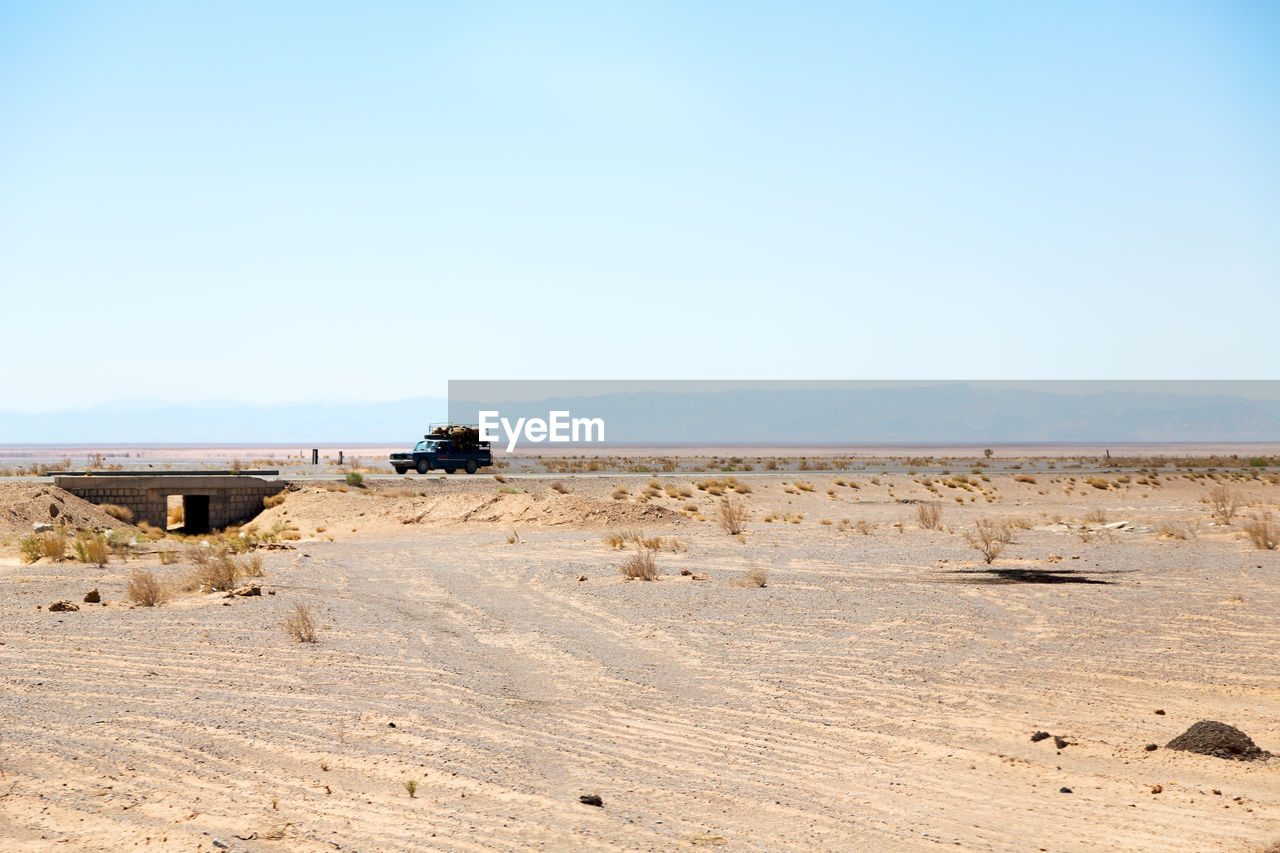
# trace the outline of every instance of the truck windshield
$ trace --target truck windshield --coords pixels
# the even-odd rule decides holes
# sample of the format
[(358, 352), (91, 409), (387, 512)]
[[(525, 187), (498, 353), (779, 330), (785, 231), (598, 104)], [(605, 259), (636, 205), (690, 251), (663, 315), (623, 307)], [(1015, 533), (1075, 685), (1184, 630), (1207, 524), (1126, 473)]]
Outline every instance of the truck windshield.
[(433, 442), (425, 441), (426, 440), (418, 442), (414, 449), (416, 451), (428, 451), (433, 450)]

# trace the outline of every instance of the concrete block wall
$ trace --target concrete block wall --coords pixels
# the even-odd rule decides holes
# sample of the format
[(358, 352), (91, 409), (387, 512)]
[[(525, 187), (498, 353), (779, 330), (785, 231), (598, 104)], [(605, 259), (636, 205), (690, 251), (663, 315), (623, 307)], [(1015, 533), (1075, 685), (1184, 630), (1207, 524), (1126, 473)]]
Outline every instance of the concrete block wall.
[(280, 491), (280, 486), (239, 486), (210, 493), (210, 523), (212, 527), (219, 528), (253, 519), (263, 508), (265, 498)]

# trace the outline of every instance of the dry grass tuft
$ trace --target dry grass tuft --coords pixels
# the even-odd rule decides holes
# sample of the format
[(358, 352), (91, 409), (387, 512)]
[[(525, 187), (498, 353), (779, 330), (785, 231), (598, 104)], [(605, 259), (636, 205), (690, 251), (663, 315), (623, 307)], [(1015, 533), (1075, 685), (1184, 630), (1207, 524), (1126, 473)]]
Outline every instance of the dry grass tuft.
[(124, 523), (131, 524), (134, 518), (134, 514), (132, 510), (123, 506), (111, 504), (101, 504), (101, 509), (112, 517)]
[(1194, 538), (1194, 536), (1188, 528), (1180, 527), (1166, 523), (1157, 530), (1157, 538), (1167, 538), (1183, 540)]
[(270, 509), (283, 503), (288, 495), (288, 490), (282, 490), (278, 493), (264, 498), (264, 508)]
[(626, 578), (647, 581), (656, 580), (659, 576), (660, 572), (650, 552), (646, 550), (641, 550), (629, 557), (620, 567), (620, 573)]
[(942, 507), (940, 503), (930, 501), (917, 504), (915, 514), (916, 523), (922, 529), (932, 530), (938, 528), (942, 515)]
[(236, 588), (241, 580), (248, 577), (261, 577), (263, 573), (263, 563), (261, 555), (256, 553), (241, 555), (233, 553), (225, 547), (216, 547), (194, 546), (187, 549), (188, 556), (195, 567), (190, 580), (190, 586), (207, 592), (222, 591), (230, 591)]
[(570, 494), (570, 489), (564, 485), (561, 481), (553, 481), (550, 485), (550, 489), (560, 494)]
[(1256, 514), (1244, 525), (1244, 529), (1254, 547), (1263, 550), (1276, 550), (1280, 543), (1280, 526), (1274, 521), (1271, 512)]
[(1105, 510), (1099, 508), (1090, 511), (1083, 516), (1082, 521), (1087, 524), (1106, 524), (1108, 520), (1108, 516)]
[(74, 544), (75, 553), (78, 560), (85, 563), (90, 563), (100, 566), (105, 566), (109, 560), (110, 554), (110, 547), (106, 537), (100, 534), (79, 535)]
[(318, 642), (318, 628), (311, 607), (305, 604), (297, 603), (290, 615), (281, 623), (288, 636), (296, 642), (314, 643)]
[(157, 606), (169, 600), (171, 596), (169, 586), (150, 571), (141, 569), (135, 569), (130, 576), (126, 592), (130, 600), (136, 604), (149, 607)]
[(757, 567), (750, 567), (744, 574), (734, 585), (755, 588), (762, 588), (766, 587), (768, 580), (767, 574), (764, 569)]
[(745, 506), (733, 503), (732, 499), (725, 497), (719, 505), (717, 511), (717, 523), (728, 535), (737, 535), (743, 532), (748, 515)]

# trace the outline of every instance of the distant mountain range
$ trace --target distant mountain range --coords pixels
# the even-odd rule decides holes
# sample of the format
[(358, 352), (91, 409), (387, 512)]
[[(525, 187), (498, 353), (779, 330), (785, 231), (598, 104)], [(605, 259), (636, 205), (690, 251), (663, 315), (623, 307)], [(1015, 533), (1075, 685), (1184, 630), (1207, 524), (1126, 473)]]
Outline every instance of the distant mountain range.
[(43, 414), (0, 413), (0, 444), (58, 443), (93, 444), (398, 444), (415, 440), (432, 423), (451, 419), (475, 423), (478, 409), (497, 409), (506, 417), (546, 417), (550, 410), (567, 410), (575, 416), (604, 418), (609, 444), (803, 444), (1093, 442), (1280, 442), (1280, 399), (1221, 394), (1196, 394), (1114, 390), (1070, 393), (958, 383), (896, 387), (838, 388), (754, 388), (682, 392), (646, 391), (558, 397), (529, 402), (479, 401), (461, 402), (429, 397), (382, 403), (293, 403), (281, 405), (118, 403)]

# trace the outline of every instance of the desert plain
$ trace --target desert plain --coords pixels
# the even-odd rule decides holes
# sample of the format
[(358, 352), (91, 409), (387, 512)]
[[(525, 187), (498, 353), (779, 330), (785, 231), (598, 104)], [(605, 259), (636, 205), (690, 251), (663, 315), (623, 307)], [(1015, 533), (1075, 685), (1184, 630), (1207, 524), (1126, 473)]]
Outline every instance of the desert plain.
[[(1280, 751), (1280, 553), (1254, 541), (1280, 504), (1280, 468), (1140, 459), (1108, 466), (1043, 458), (994, 464), (979, 458), (856, 468), (600, 471), (552, 465), (556, 478), (520, 474), (283, 479), (280, 498), (241, 529), (202, 538), (138, 529), (42, 481), (0, 483), (0, 848), (9, 851), (823, 850), (1142, 851), (1263, 851), (1280, 840), (1280, 759), (1234, 760), (1165, 747), (1196, 721), (1217, 720), (1246, 732), (1262, 751)], [(105, 562), (23, 556), (22, 543), (52, 504), (70, 527), (112, 529), (115, 547)], [(261, 595), (230, 595), (190, 581), (202, 562), (230, 545), (256, 567), (242, 582)], [(128, 587), (141, 571), (165, 586), (167, 597), (154, 607), (131, 600)], [(315, 620), (315, 642), (300, 642), (281, 627), (302, 606)], [(620, 569), (640, 556), (652, 559), (656, 580), (628, 579)], [(739, 534), (721, 524), (726, 500), (739, 514)]]

